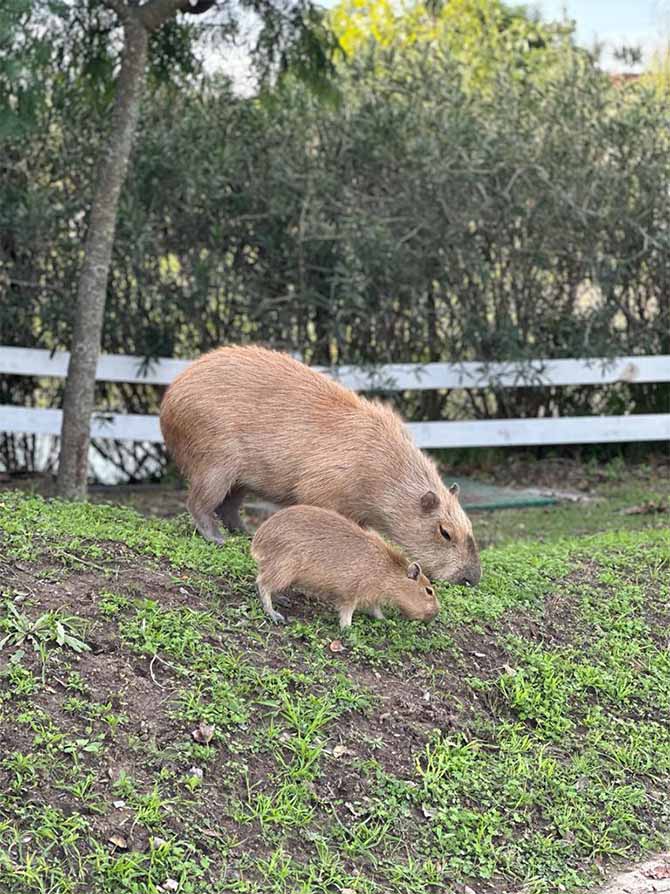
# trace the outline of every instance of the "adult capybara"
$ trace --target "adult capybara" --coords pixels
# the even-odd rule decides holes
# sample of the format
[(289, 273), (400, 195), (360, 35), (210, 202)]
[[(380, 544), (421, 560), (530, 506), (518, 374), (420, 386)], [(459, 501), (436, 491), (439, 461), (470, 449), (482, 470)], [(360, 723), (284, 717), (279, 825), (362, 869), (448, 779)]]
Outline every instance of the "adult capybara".
[(164, 396), (159, 419), (166, 445), (190, 483), (188, 508), (202, 536), (221, 543), (220, 518), (229, 530), (242, 529), (238, 510), (247, 491), (281, 505), (306, 504), (329, 508), (392, 539), (423, 566), (426, 575), (456, 583), (476, 584), (481, 577), (480, 561), (470, 521), (459, 504), (457, 484), (446, 489), (432, 461), (417, 448), (400, 417), (390, 407), (363, 398), (285, 354), (253, 346), (221, 348), (201, 357), (176, 378)]
[(284, 621), (283, 616), (273, 608), (272, 595), (292, 587), (318, 595), (337, 609), (341, 628), (350, 626), (353, 612), (360, 609), (377, 618), (383, 619), (382, 604), (395, 605), (405, 617), (415, 620), (430, 620), (438, 614), (439, 606), (430, 583), (417, 562), (410, 563), (375, 532), (367, 531), (335, 512), (317, 507), (300, 505), (281, 510), (273, 515), (260, 526), (252, 541), (251, 552), (259, 567), (257, 585), (265, 612), (275, 623)]

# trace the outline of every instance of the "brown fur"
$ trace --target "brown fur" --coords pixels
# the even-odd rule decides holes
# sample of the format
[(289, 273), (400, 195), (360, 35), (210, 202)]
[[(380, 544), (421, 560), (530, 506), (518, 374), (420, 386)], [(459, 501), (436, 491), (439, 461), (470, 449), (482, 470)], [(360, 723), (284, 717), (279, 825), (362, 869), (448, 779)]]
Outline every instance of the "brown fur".
[(470, 521), (458, 502), (457, 488), (446, 489), (432, 461), (415, 446), (402, 420), (390, 407), (363, 398), (285, 354), (250, 346), (221, 348), (203, 356), (175, 379), (164, 397), (160, 419), (166, 445), (190, 482), (188, 507), (201, 534), (216, 543), (222, 540), (217, 515), (229, 529), (242, 528), (238, 509), (246, 492), (252, 492), (281, 505), (305, 504), (330, 508), (361, 525), (375, 528), (419, 560), (429, 576), (459, 583), (478, 583), (482, 571)]
[(257, 583), (265, 611), (276, 623), (285, 620), (272, 606), (272, 594), (292, 587), (318, 595), (332, 604), (338, 610), (341, 628), (349, 626), (353, 612), (359, 608), (378, 618), (383, 618), (381, 604), (394, 604), (407, 617), (413, 620), (430, 620), (438, 613), (439, 607), (428, 578), (423, 575), (417, 562), (409, 564), (403, 556), (385, 543), (377, 533), (364, 530), (351, 521), (329, 510), (308, 506), (295, 506), (277, 512), (261, 525), (252, 541), (251, 552), (259, 567)]

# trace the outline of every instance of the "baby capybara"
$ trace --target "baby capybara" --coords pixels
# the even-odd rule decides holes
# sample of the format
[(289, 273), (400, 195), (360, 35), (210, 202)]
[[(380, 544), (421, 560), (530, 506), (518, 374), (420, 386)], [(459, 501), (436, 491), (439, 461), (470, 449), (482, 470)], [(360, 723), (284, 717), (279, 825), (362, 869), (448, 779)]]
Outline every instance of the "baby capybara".
[(372, 527), (395, 542), (421, 563), (427, 575), (456, 583), (477, 584), (481, 575), (479, 556), (470, 521), (458, 502), (458, 486), (445, 487), (432, 461), (416, 447), (401, 418), (388, 406), (365, 399), (283, 353), (253, 346), (223, 347), (201, 357), (176, 378), (165, 394), (159, 419), (167, 447), (190, 482), (188, 508), (202, 536), (221, 543), (220, 518), (229, 530), (242, 529), (238, 510), (247, 491), (281, 505), (307, 504), (331, 509), (361, 525)]
[(384, 618), (381, 607), (385, 604), (396, 605), (403, 615), (413, 620), (430, 620), (438, 614), (439, 606), (429, 580), (416, 562), (410, 563), (375, 532), (367, 531), (335, 512), (315, 507), (300, 505), (278, 511), (262, 524), (253, 538), (251, 552), (259, 567), (257, 583), (264, 610), (274, 622), (283, 622), (283, 616), (273, 608), (272, 594), (292, 587), (312, 593), (333, 604), (339, 613), (340, 627), (350, 627), (353, 611), (360, 609), (377, 618)]

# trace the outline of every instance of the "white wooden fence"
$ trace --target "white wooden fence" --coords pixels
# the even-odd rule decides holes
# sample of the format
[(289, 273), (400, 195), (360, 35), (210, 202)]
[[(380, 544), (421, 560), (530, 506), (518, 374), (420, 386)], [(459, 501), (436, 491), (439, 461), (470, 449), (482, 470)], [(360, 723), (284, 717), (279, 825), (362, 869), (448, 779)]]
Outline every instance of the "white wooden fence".
[[(355, 390), (417, 390), (504, 387), (508, 388), (577, 385), (600, 385), (617, 382), (670, 382), (670, 355), (583, 360), (538, 360), (527, 363), (433, 363), (420, 367), (413, 364), (392, 364), (372, 371), (350, 367), (323, 371)], [(554, 417), (481, 421), (443, 421), (408, 423), (417, 443), (423, 448), (498, 446), (521, 446), (633, 441), (670, 440), (670, 405), (667, 413), (613, 416)], [(142, 358), (124, 355), (101, 355), (97, 370), (97, 379), (103, 381), (168, 385), (191, 361), (162, 358), (148, 365)], [(0, 375), (23, 375), (63, 378), (67, 375), (68, 353), (13, 347), (0, 347)], [(162, 442), (157, 416), (95, 413), (92, 422), (92, 437), (123, 440)], [(0, 406), (0, 432), (9, 432), (54, 435), (60, 434), (61, 410)]]

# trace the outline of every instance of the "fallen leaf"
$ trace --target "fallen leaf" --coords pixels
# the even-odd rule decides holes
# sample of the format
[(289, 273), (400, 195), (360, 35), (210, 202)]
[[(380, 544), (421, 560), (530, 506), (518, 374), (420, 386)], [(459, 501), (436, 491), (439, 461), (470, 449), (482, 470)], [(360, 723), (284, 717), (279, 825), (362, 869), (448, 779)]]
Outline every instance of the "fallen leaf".
[(334, 757), (338, 758), (345, 755), (350, 755), (352, 756), (356, 753), (344, 745), (339, 744), (335, 745), (332, 751)]
[(344, 888), (340, 889), (340, 894), (356, 894), (355, 890), (351, 888)]
[(166, 844), (166, 840), (158, 836), (155, 836), (150, 839), (151, 844), (153, 848), (158, 848)]
[(190, 776), (195, 777), (202, 779), (204, 775), (202, 768), (193, 766), (188, 771)]
[(421, 808), (423, 815), (426, 819), (433, 819), (436, 813), (435, 809), (431, 808), (426, 805), (422, 805)]
[(645, 877), (656, 880), (665, 879), (670, 879), (670, 865), (663, 863), (642, 872)]
[(108, 842), (118, 849), (123, 850), (128, 850), (128, 844), (127, 839), (123, 836), (119, 834), (115, 833), (108, 838)]
[(179, 883), (176, 879), (168, 878), (161, 886), (162, 889), (166, 891), (178, 891), (179, 887)]
[(124, 800), (116, 800), (114, 801), (113, 802), (113, 806), (118, 809), (125, 807), (126, 803)]
[(508, 676), (514, 676), (516, 673), (516, 669), (507, 664), (503, 664), (503, 668), (505, 672)]
[(209, 744), (213, 737), (215, 730), (214, 725), (208, 724), (201, 722), (197, 728), (191, 733), (193, 739), (200, 744)]
[(329, 643), (329, 650), (334, 653), (344, 652), (345, 648), (341, 640), (334, 640)]
[(623, 515), (638, 515), (661, 514), (670, 512), (670, 501), (661, 499), (656, 501), (651, 500), (645, 503), (627, 508), (621, 511)]

